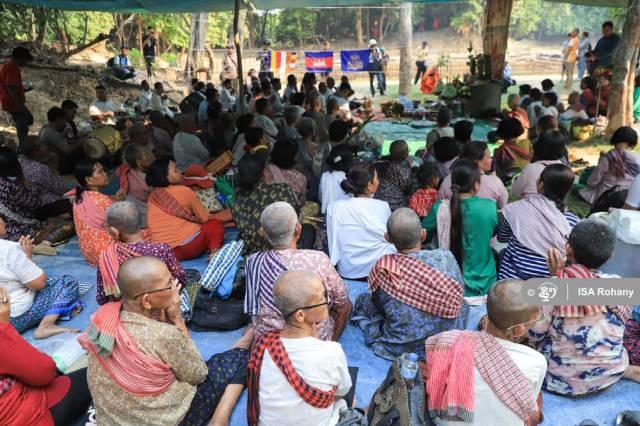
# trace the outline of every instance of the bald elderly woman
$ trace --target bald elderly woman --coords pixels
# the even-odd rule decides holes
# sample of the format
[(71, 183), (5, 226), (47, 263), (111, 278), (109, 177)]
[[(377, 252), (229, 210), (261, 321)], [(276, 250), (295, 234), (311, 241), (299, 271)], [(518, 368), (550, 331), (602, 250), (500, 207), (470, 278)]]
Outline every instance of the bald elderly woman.
[(117, 278), (123, 298), (118, 302), (110, 302), (99, 308), (92, 318), (92, 323), (79, 340), (90, 356), (87, 377), (96, 410), (96, 419), (99, 424), (175, 424), (194, 425), (206, 424), (225, 425), (246, 382), (246, 367), (248, 360), (248, 349), (253, 338), (251, 331), (245, 334), (229, 351), (214, 355), (205, 363), (190, 336), (180, 312), (178, 289), (178, 280), (173, 277), (164, 262), (157, 258), (143, 256), (128, 259), (121, 265)]

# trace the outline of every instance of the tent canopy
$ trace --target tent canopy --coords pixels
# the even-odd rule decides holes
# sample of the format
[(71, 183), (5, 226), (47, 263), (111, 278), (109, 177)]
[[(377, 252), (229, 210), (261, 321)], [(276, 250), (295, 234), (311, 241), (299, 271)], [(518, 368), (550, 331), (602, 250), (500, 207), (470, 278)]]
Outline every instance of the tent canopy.
[[(179, 13), (224, 11), (233, 10), (234, 0), (98, 0), (0, 0), (1, 3), (21, 4), (26, 6), (68, 10), (102, 11), (136, 13)], [(251, 3), (258, 9), (263, 10), (270, 9), (316, 7), (332, 7), (365, 5), (400, 4), (400, 1), (378, 0), (306, 0), (295, 2), (288, 0), (252, 0)], [(607, 7), (628, 7), (628, 0), (548, 0), (550, 1)], [(416, 3), (445, 3), (465, 0), (407, 0)]]
[[(22, 4), (26, 6), (79, 11), (107, 11), (123, 13), (182, 13), (228, 11), (234, 9), (234, 0), (103, 0), (0, 0), (0, 3)], [(291, 8), (310, 8), (367, 5), (400, 4), (400, 1), (378, 0), (306, 0), (295, 2), (288, 0), (250, 0), (251, 5), (260, 10)], [(465, 0), (407, 0), (416, 3), (444, 3)]]

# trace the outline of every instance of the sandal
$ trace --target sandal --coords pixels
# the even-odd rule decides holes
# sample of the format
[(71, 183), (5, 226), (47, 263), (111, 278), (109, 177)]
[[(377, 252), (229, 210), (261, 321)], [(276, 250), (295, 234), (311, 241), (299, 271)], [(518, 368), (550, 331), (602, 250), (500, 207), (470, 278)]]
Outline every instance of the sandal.
[(630, 411), (627, 410), (617, 414), (615, 426), (640, 426), (640, 411)]

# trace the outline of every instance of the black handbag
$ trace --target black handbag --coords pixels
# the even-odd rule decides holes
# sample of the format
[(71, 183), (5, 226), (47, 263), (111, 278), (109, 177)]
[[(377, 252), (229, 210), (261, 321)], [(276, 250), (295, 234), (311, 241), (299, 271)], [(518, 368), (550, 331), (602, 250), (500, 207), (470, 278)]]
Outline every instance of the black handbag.
[(250, 315), (244, 313), (245, 282), (245, 273), (244, 262), (241, 262), (234, 278), (233, 290), (229, 298), (224, 300), (215, 294), (201, 287), (197, 294), (194, 304), (192, 318), (189, 325), (192, 330), (197, 331), (227, 331), (239, 329), (250, 322)]
[(190, 328), (196, 331), (227, 331), (239, 329), (249, 322), (250, 316), (244, 313), (244, 299), (239, 299), (231, 298), (224, 300), (208, 291), (203, 288), (201, 288), (196, 297)]

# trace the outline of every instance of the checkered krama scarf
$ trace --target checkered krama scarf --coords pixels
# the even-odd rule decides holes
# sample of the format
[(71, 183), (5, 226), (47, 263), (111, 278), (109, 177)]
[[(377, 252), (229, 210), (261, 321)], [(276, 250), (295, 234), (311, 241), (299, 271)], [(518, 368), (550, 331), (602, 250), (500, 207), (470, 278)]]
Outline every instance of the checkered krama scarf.
[(259, 422), (260, 407), (259, 402), (259, 396), (260, 374), (265, 350), (269, 350), (269, 355), (273, 361), (299, 396), (311, 406), (323, 409), (333, 405), (336, 391), (335, 387), (329, 391), (324, 391), (307, 384), (296, 371), (285, 349), (281, 339), (279, 329), (267, 333), (258, 338), (253, 346), (248, 366), (248, 398), (247, 411), (248, 425), (257, 426)]
[(155, 188), (151, 193), (149, 197), (149, 202), (157, 205), (160, 209), (169, 214), (195, 223), (201, 223), (200, 219), (192, 213), (190, 209), (184, 206), (166, 190), (162, 188)]
[[(603, 305), (588, 305), (580, 306), (563, 305), (554, 307), (554, 315), (559, 317), (570, 318), (582, 318), (590, 315), (603, 314), (607, 312), (607, 307)], [(566, 267), (557, 271), (557, 277), (561, 279), (569, 278), (572, 279), (588, 279), (595, 278), (595, 276), (585, 265), (575, 264)]]
[(379, 260), (371, 271), (368, 279), (369, 288), (372, 292), (380, 288), (391, 296), (400, 301), (424, 312), (444, 318), (456, 318), (459, 314), (463, 298), (463, 291), (460, 284), (445, 274), (421, 261), (404, 254), (389, 254), (384, 256)]

